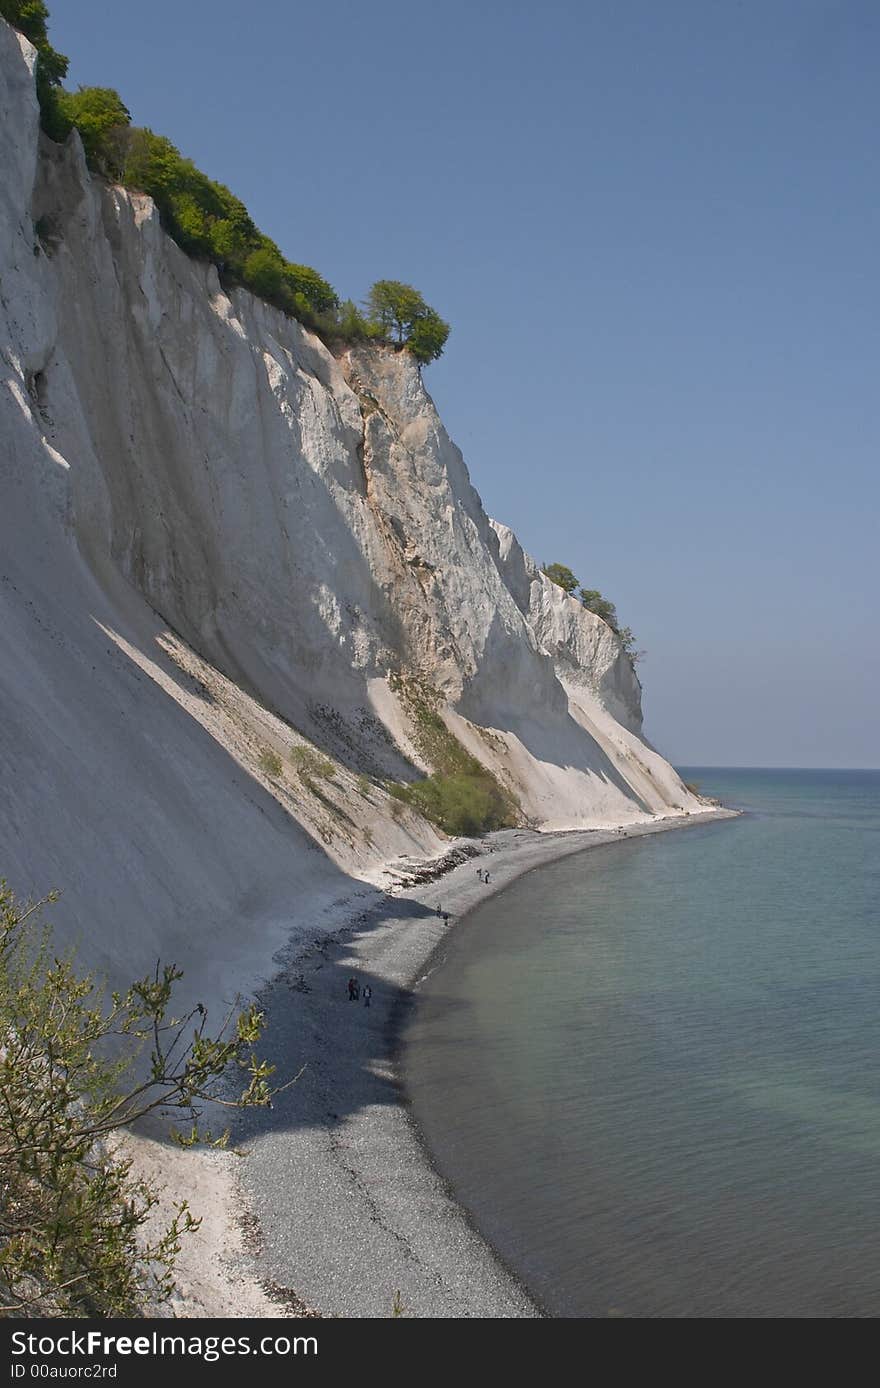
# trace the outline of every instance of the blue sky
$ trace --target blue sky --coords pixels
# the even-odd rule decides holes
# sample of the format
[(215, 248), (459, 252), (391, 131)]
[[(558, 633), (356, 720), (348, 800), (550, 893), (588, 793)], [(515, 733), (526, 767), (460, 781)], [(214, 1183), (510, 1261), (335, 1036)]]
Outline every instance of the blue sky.
[(610, 597), (647, 652), (642, 668), (648, 736), (675, 761), (691, 764), (880, 766), (877, 548), (880, 330), (877, 275), (880, 240), (880, 7), (872, 0), (588, 0), (577, 3), (312, 3), (100, 3), (96, 0), (50, 0), (52, 40), (71, 57), (70, 83), (116, 85), (136, 120), (168, 135), (208, 173), (231, 186), (291, 259), (315, 265), (343, 295), (360, 299), (377, 277), (409, 280), (454, 325), (445, 356), (425, 378), (490, 513), (510, 524), (539, 561), (560, 561)]

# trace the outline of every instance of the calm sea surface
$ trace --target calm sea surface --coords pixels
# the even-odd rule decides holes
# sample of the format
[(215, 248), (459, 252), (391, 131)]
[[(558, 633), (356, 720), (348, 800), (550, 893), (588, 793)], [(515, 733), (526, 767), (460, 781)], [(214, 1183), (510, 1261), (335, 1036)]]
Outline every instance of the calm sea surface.
[(599, 848), (530, 873), (469, 917), (446, 942), (445, 956), (424, 987), (406, 1039), (405, 1066), (414, 1114), (436, 1163), (481, 1230), (552, 1315), (563, 1316), (877, 1316), (880, 1304), (880, 772), (687, 770), (705, 791), (749, 812), (742, 818)]

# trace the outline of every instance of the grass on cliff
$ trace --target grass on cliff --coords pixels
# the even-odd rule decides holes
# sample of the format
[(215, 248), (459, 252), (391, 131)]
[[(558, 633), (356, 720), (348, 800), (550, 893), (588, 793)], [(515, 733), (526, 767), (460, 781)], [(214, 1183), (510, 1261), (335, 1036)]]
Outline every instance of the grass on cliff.
[(468, 752), (445, 724), (439, 712), (440, 696), (422, 682), (395, 677), (392, 685), (408, 712), (418, 752), (434, 770), (430, 776), (412, 783), (394, 783), (388, 789), (393, 798), (408, 805), (450, 835), (476, 836), (493, 830), (515, 826), (519, 821), (519, 808), (514, 797), (493, 773)]

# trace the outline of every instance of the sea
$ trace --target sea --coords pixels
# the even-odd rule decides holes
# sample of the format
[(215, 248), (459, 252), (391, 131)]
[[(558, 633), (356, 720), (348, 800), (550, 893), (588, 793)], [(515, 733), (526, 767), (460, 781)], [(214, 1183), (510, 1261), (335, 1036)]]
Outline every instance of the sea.
[(436, 1166), (475, 1225), (549, 1316), (558, 1317), (859, 1317), (880, 1315), (880, 771), (683, 768), (683, 777), (742, 816), (598, 847), (532, 871), (463, 919), (446, 938), (412, 1012), (402, 1052), (412, 1116)]

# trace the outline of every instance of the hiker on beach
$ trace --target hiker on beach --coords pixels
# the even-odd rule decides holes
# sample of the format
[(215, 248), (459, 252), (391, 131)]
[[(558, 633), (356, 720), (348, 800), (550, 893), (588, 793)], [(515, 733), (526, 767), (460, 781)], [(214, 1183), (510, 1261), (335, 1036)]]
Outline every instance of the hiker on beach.
[(365, 985), (363, 992), (364, 1006), (368, 1007), (371, 1005), (372, 989), (370, 985)]
[(348, 996), (350, 1001), (357, 1001), (359, 996), (359, 989), (357, 979), (354, 977), (350, 977), (348, 984)]
[(487, 871), (485, 875), (485, 884), (489, 885), (490, 881), (490, 875), (488, 871)]

